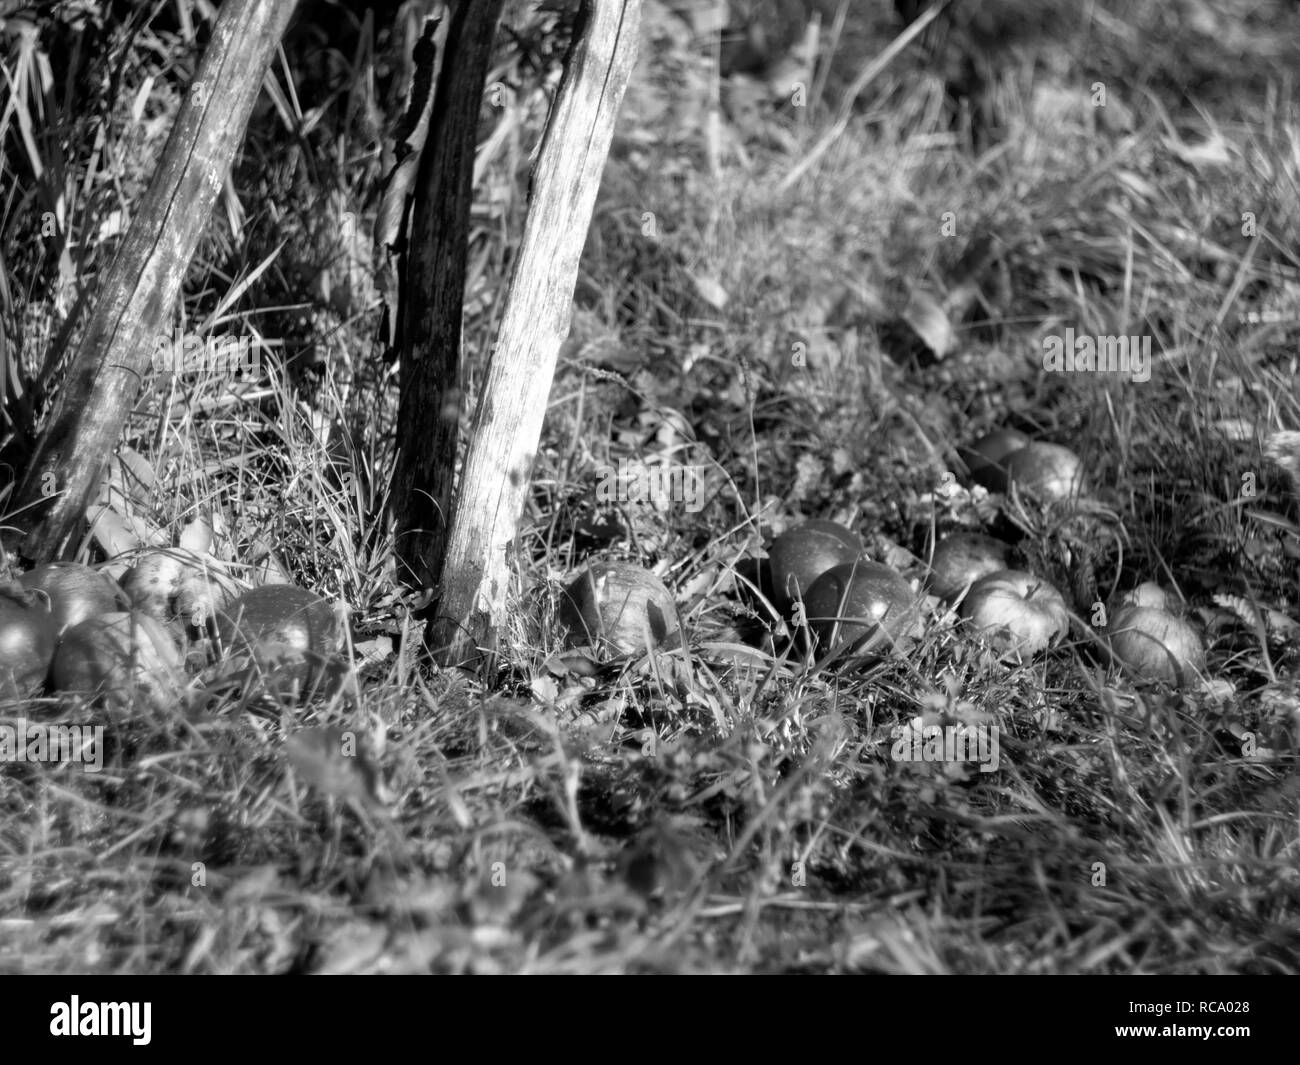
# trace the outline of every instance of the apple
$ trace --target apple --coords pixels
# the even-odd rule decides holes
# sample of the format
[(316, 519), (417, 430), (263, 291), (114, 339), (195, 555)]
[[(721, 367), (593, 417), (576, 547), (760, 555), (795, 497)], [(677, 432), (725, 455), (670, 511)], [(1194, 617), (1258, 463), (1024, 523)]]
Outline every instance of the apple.
[(569, 586), (560, 599), (560, 621), (566, 631), (566, 644), (571, 647), (591, 646), (621, 654), (636, 654), (662, 646), (674, 647), (681, 641), (681, 627), (673, 597), (662, 580), (636, 563), (616, 562), (592, 562)]
[(174, 616), (171, 606), (184, 569), (194, 556), (184, 557), (183, 552), (160, 549), (147, 552), (121, 577), (121, 585), (135, 609), (160, 622), (167, 622)]
[(943, 600), (954, 600), (972, 583), (989, 574), (1007, 568), (1010, 550), (1007, 544), (984, 534), (959, 532), (947, 536), (936, 546), (930, 568), (929, 591)]
[(1115, 614), (1107, 628), (1112, 657), (1136, 679), (1144, 681), (1160, 681), (1175, 687), (1185, 686), (1204, 673), (1206, 663), (1204, 646), (1196, 630), (1186, 622), (1162, 609), (1139, 605), (1123, 607)]
[(1153, 582), (1143, 582), (1120, 596), (1116, 607), (1121, 608), (1128, 606), (1147, 607), (1162, 610), (1169, 610), (1169, 597), (1159, 585)]
[(174, 711), (181, 703), (182, 679), (182, 660), (166, 628), (153, 618), (139, 611), (127, 612), (119, 611), (89, 616), (63, 632), (53, 659), (51, 677), (55, 689), (96, 697), (111, 706), (128, 706), (136, 695), (142, 696), (156, 711)]
[(986, 434), (969, 447), (961, 449), (961, 457), (966, 464), (973, 480), (993, 492), (1005, 492), (1007, 488), (1006, 462), (1010, 456), (1030, 443), (1029, 437), (1015, 429), (1003, 428)]
[(164, 623), (181, 623), (178, 631), (183, 632), (185, 623), (201, 630), (205, 629), (207, 620), (215, 617), (216, 613), (243, 591), (234, 580), (225, 574), (216, 559), (211, 556), (179, 548), (160, 548), (145, 552), (122, 577), (121, 585), (135, 608)]
[(0, 695), (6, 698), (20, 698), (34, 693), (45, 680), (55, 653), (59, 628), (50, 604), (50, 597), (22, 587), (18, 582), (6, 582), (0, 590)]
[(55, 562), (38, 566), (18, 579), (23, 588), (43, 593), (48, 599), (49, 607), (56, 630), (60, 633), (87, 618), (99, 614), (122, 611), (127, 604), (123, 591), (115, 581), (106, 574), (81, 564), (70, 562)]
[(1064, 446), (1034, 441), (1012, 454), (1006, 461), (1006, 473), (1009, 489), (1013, 487), (1023, 494), (1029, 494), (1046, 503), (1060, 502), (1079, 496), (1083, 487), (1083, 473), (1081, 460), (1074, 452)]
[(851, 643), (855, 652), (905, 644), (916, 621), (917, 598), (908, 582), (891, 567), (861, 559), (834, 566), (816, 579), (803, 598), (805, 618), (823, 654), (827, 654)]
[(345, 625), (331, 604), (313, 592), (293, 585), (265, 585), (248, 591), (216, 611), (214, 621), (222, 650), (238, 659), (250, 659), (250, 675), (269, 682), (268, 689), (284, 695), (309, 692), (318, 684), (326, 694), (334, 679), (332, 667), (337, 665), (346, 643)]
[(841, 524), (816, 518), (789, 530), (775, 539), (768, 551), (774, 605), (780, 612), (788, 614), (795, 600), (808, 591), (819, 577), (835, 566), (852, 562), (860, 556), (864, 547), (861, 538)]
[(1066, 601), (1054, 586), (1033, 574), (1015, 570), (1001, 570), (983, 577), (973, 585), (962, 604), (961, 613), (975, 628), (984, 632), (1005, 657), (1026, 658), (1044, 650), (1068, 631), (1069, 617)]

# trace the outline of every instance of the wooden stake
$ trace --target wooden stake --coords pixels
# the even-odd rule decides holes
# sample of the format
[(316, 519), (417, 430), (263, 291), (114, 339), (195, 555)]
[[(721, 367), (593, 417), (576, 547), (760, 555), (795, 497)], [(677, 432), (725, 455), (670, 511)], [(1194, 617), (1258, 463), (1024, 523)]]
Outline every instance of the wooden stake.
[(57, 406), (41, 437), (18, 491), (15, 510), (30, 527), (21, 549), (25, 557), (40, 563), (63, 556), (80, 530), (160, 340), (168, 336), (172, 312), (186, 271), (245, 132), (247, 122), (272, 57), (296, 7), (296, 0), (227, 0), (221, 6), (212, 35), (135, 220), (103, 282), (98, 301), (61, 388)]
[(584, 0), (581, 25), (546, 127), (532, 181), (531, 202), (500, 329), (477, 409), (441, 573), (440, 600), (426, 639), (443, 664), (491, 665), (499, 632), (505, 620), (510, 571), (508, 557), (524, 507), (560, 345), (568, 333), (579, 264), (621, 101), (637, 54), (641, 0)]

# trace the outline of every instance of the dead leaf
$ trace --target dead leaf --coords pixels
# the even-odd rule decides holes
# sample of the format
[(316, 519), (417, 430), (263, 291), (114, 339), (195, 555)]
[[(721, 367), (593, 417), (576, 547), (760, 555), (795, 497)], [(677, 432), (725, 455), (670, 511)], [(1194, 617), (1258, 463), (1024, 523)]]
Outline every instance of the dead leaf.
[(213, 531), (211, 526), (204, 518), (198, 518), (186, 525), (179, 535), (178, 546), (185, 550), (191, 551), (198, 555), (205, 555), (210, 551), (213, 537)]
[(1219, 131), (1215, 130), (1206, 140), (1194, 144), (1179, 138), (1165, 138), (1165, 145), (1184, 162), (1196, 168), (1227, 166), (1232, 160), (1230, 145)]
[(530, 689), (535, 699), (543, 705), (553, 705), (559, 695), (559, 686), (552, 677), (538, 676), (533, 678), (530, 684)]
[(85, 513), (94, 538), (109, 559), (140, 550), (144, 546), (165, 546), (167, 538), (145, 520), (126, 516), (111, 507), (101, 504), (92, 504)]
[(146, 458), (129, 447), (122, 446), (114, 453), (109, 469), (109, 485), (116, 498), (110, 498), (109, 502), (125, 501), (131, 506), (143, 509), (150, 507), (157, 478), (154, 468)]
[(359, 659), (358, 668), (384, 661), (391, 657), (393, 653), (393, 641), (391, 637), (386, 635), (379, 635), (371, 639), (355, 643), (354, 648)]
[(955, 332), (944, 308), (934, 296), (922, 289), (912, 289), (908, 302), (901, 315), (902, 319), (931, 351), (936, 359), (943, 359), (955, 346)]
[(729, 301), (729, 295), (723, 287), (717, 280), (707, 276), (690, 273), (690, 277), (697, 293), (704, 301), (717, 310), (723, 310)]
[(255, 566), (252, 584), (256, 586), (279, 584), (291, 584), (292, 580), (277, 556), (263, 540), (255, 539), (249, 549), (249, 560)]
[(275, 866), (267, 864), (255, 868), (235, 882), (225, 894), (224, 899), (227, 903), (254, 903), (259, 901), (275, 888), (278, 882), (278, 873)]

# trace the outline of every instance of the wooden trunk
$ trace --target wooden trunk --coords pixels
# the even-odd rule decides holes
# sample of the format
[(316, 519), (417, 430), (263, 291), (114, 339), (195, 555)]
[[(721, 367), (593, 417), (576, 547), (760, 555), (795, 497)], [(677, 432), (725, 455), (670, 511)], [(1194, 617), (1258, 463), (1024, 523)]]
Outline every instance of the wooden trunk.
[(499, 332), (479, 400), (440, 572), (439, 598), (426, 640), (443, 664), (490, 665), (508, 605), (509, 555), (523, 511), (560, 345), (568, 333), (579, 264), (621, 102), (637, 53), (641, 0), (586, 0), (566, 70), (548, 119), (531, 184), (531, 201)]
[(168, 334), (180, 285), (239, 145), (271, 59), (296, 7), (294, 0), (224, 0), (209, 42), (143, 202), (103, 283), (98, 300), (61, 387), (58, 402), (19, 487), (15, 510), (28, 528), (20, 553), (38, 563), (65, 556), (78, 535), (153, 357), (158, 339)]

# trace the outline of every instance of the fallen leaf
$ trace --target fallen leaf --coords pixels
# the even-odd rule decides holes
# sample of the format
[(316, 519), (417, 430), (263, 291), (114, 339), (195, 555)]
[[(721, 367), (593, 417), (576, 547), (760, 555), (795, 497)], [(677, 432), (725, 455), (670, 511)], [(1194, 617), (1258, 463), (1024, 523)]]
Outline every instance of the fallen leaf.
[(535, 699), (543, 705), (553, 705), (559, 695), (559, 687), (554, 678), (545, 676), (536, 676), (530, 683), (530, 689)]
[(198, 518), (186, 525), (179, 534), (178, 545), (182, 549), (191, 551), (198, 555), (206, 555), (212, 546), (213, 532), (211, 525), (204, 518)]
[(913, 289), (901, 316), (904, 321), (930, 350), (936, 359), (943, 359), (955, 346), (955, 333), (945, 309), (934, 296), (922, 289)]
[(1180, 138), (1166, 138), (1165, 145), (1184, 162), (1196, 168), (1228, 165), (1232, 158), (1229, 144), (1219, 131), (1215, 130), (1207, 139), (1198, 143), (1191, 143)]
[(696, 293), (708, 304), (718, 310), (724, 309), (729, 301), (729, 295), (720, 283), (712, 278), (701, 275), (690, 274)]

